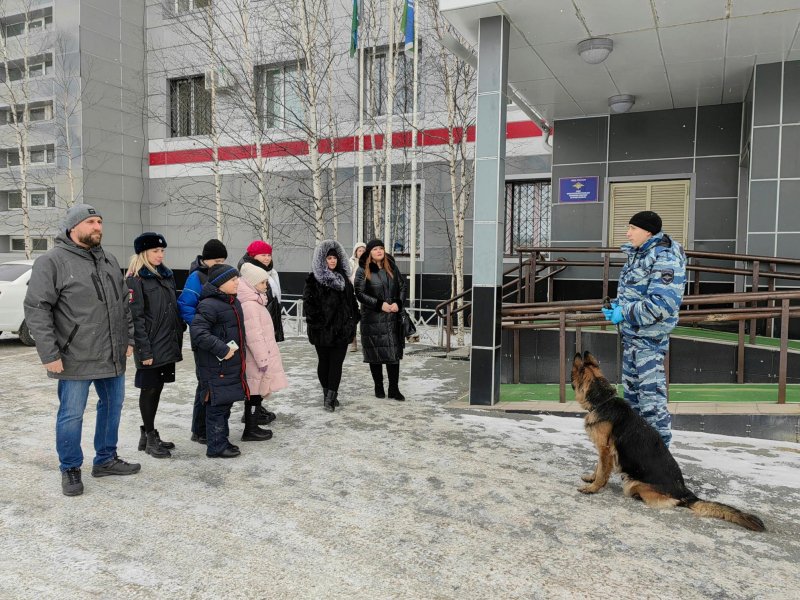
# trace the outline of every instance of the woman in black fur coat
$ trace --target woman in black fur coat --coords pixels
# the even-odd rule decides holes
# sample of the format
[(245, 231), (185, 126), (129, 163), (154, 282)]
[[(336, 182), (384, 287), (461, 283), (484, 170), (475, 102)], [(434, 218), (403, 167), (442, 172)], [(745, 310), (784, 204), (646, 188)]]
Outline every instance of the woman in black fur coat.
[(342, 368), (348, 345), (354, 337), (359, 316), (358, 304), (349, 278), (350, 271), (346, 255), (341, 245), (336, 240), (324, 240), (316, 247), (312, 260), (312, 270), (306, 279), (303, 297), (303, 306), (309, 340), (315, 347), (318, 355), (318, 377), (324, 392), (324, 409), (332, 413), (339, 404), (337, 397), (342, 374)]
[(393, 257), (385, 251), (383, 241), (375, 239), (368, 242), (366, 249), (359, 260), (359, 268), (356, 273), (355, 280), (356, 297), (361, 304), (361, 332), (364, 361), (369, 363), (375, 386), (375, 396), (379, 398), (387, 397), (383, 384), (383, 365), (385, 363), (389, 381), (388, 397), (400, 401), (406, 400), (398, 388), (399, 374), (399, 362), (403, 356), (405, 339), (401, 331), (401, 312), (406, 298), (406, 282)]

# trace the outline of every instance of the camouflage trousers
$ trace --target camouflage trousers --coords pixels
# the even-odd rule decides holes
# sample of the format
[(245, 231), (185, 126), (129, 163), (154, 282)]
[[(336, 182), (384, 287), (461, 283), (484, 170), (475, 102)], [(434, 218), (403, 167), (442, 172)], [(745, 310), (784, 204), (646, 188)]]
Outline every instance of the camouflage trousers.
[(672, 436), (671, 429), (672, 419), (667, 407), (667, 391), (664, 361), (668, 347), (668, 338), (662, 341), (645, 338), (623, 337), (623, 371), (622, 376), (624, 392), (624, 398), (641, 417), (645, 419), (660, 435), (666, 445), (670, 445)]

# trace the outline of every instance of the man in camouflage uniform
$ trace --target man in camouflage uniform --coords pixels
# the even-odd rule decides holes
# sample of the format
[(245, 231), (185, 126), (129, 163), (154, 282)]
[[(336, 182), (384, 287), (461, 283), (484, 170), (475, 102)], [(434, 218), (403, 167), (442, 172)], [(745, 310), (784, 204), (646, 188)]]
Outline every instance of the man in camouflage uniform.
[(667, 409), (667, 394), (664, 361), (669, 345), (669, 334), (677, 323), (685, 284), (685, 254), (683, 248), (662, 231), (662, 220), (654, 211), (641, 211), (630, 219), (626, 238), (630, 241), (621, 248), (629, 257), (620, 274), (617, 299), (609, 308), (603, 309), (606, 319), (620, 325), (623, 347), (623, 376), (624, 398), (640, 415), (658, 431), (667, 446), (671, 443), (671, 416)]

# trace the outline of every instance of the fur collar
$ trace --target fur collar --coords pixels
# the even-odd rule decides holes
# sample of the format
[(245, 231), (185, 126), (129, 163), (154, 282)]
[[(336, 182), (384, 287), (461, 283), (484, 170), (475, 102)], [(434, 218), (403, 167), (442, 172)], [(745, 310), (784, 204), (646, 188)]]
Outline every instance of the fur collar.
[[(349, 262), (342, 246), (336, 240), (322, 240), (315, 249), (312, 259), (312, 272), (317, 282), (324, 286), (343, 291), (345, 287), (345, 277), (350, 278), (350, 271)], [(326, 260), (327, 252), (334, 248), (338, 257), (338, 262), (336, 270), (332, 271), (327, 267)]]

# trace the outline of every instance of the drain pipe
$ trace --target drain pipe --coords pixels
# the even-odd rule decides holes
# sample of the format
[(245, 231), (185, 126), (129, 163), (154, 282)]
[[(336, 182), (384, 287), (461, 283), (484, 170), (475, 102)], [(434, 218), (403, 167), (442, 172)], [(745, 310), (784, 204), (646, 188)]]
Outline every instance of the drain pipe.
[[(507, 95), (524, 114), (541, 129), (544, 135), (544, 144), (552, 150), (550, 139), (552, 132), (552, 127), (543, 117), (539, 115), (535, 108), (520, 97), (512, 85), (509, 84), (506, 91)], [(448, 50), (457, 57), (472, 67), (477, 70), (477, 56), (450, 34), (445, 34), (442, 39), (438, 40), (441, 46)]]

